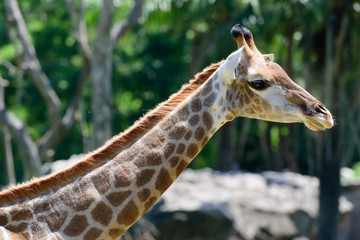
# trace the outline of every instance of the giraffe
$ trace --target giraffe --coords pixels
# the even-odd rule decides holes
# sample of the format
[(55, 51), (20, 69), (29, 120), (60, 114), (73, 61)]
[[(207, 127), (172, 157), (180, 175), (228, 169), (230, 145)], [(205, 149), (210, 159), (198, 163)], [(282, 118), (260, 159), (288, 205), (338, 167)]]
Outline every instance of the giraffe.
[(179, 91), (147, 114), (126, 131), (112, 138), (102, 147), (89, 154), (84, 160), (67, 169), (0, 192), (0, 239), (115, 239), (121, 235), (156, 202), (205, 145), (212, 135), (225, 123), (237, 117), (246, 117), (286, 123), (301, 122), (313, 131), (329, 129), (333, 126), (333, 117), (324, 105), (291, 80), (281, 67), (273, 62), (273, 55), (263, 55), (256, 49), (251, 31), (236, 24), (231, 31), (239, 48), (224, 60), (205, 69)]

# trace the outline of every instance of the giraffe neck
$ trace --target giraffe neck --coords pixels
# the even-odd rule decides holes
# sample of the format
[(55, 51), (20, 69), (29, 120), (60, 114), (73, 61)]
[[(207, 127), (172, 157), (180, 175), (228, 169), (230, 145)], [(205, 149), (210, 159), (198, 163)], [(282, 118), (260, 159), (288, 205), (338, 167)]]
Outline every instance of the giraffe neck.
[(52, 190), (48, 193), (35, 197), (30, 201), (5, 208), (0, 211), (0, 225), (5, 226), (8, 230), (39, 238), (52, 235), (66, 239), (87, 239), (91, 236), (101, 239), (114, 239), (123, 233), (140, 217), (144, 214), (176, 179), (179, 175), (204, 146), (217, 129), (228, 120), (234, 118), (227, 113), (226, 99), (227, 92), (222, 91), (223, 86), (216, 73), (197, 90), (180, 104), (161, 121), (135, 142), (119, 153), (112, 159), (65, 185)]

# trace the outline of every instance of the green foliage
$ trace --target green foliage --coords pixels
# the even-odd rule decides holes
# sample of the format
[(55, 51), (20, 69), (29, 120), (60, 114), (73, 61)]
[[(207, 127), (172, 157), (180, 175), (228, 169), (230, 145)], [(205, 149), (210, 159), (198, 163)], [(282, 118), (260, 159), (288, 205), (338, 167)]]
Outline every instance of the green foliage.
[(15, 49), (14, 45), (10, 44), (8, 44), (4, 45), (4, 46), (0, 48), (0, 58), (3, 59), (14, 59), (15, 57)]
[(355, 172), (355, 176), (358, 178), (360, 178), (360, 162), (356, 162), (352, 167), (352, 168), (354, 171)]

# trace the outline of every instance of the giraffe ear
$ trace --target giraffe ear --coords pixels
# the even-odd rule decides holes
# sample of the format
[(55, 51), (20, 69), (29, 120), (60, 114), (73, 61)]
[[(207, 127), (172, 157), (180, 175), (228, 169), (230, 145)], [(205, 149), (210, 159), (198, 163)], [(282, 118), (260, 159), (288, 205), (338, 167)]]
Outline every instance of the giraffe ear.
[(248, 68), (250, 65), (251, 60), (253, 56), (253, 53), (246, 44), (239, 50), (239, 55), (237, 61), (236, 67), (234, 68), (233, 75), (234, 79), (241, 78), (239, 79), (246, 78), (248, 70)]
[(268, 61), (273, 62), (274, 60), (274, 54), (265, 54), (263, 55), (262, 55), (265, 61)]
[(244, 47), (242, 47), (228, 56), (224, 63), (219, 67), (218, 72), (219, 75), (222, 80), (227, 84), (231, 84), (237, 77), (237, 70), (239, 62), (240, 61), (244, 58), (248, 63), (248, 57), (246, 56), (247, 57), (242, 57), (242, 55), (246, 55), (242, 52), (244, 52)]

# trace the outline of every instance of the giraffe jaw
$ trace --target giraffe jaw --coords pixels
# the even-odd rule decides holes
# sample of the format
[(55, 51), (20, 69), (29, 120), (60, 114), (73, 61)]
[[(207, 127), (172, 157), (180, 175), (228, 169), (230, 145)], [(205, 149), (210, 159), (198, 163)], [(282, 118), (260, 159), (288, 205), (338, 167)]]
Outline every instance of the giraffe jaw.
[(316, 131), (320, 131), (332, 128), (334, 124), (334, 121), (329, 111), (329, 115), (328, 115), (325, 117), (320, 116), (318, 117), (307, 117), (305, 121), (304, 122), (305, 126), (311, 130)]

